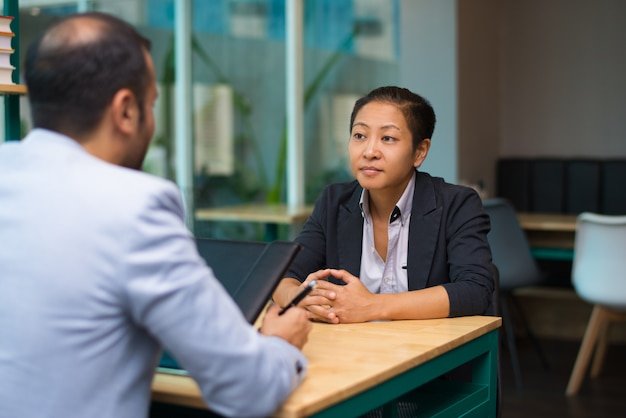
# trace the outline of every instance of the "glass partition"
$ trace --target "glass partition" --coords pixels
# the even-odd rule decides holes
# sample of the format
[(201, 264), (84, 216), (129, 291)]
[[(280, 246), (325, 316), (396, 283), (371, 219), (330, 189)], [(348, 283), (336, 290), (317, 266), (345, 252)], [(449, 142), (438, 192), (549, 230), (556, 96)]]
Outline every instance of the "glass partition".
[[(193, 210), (246, 204), (269, 205), (286, 202), (286, 70), (285, 37), (286, 0), (191, 0), (192, 38), (191, 42), (193, 163), (188, 167), (194, 178)], [(398, 83), (398, 0), (302, 0), (304, 145), (305, 201), (311, 205), (327, 183), (352, 179), (347, 162), (347, 146), (350, 113), (355, 99), (377, 86)], [(82, 10), (96, 10), (114, 14), (129, 21), (151, 40), (159, 87), (159, 99), (155, 108), (156, 132), (144, 164), (144, 170), (175, 181), (175, 95), (174, 24), (175, 0), (125, 0), (53, 2), (20, 1), (21, 48), (25, 49), (38, 33), (59, 17)], [(265, 223), (245, 220), (236, 222), (196, 219), (194, 231), (197, 236), (255, 240), (267, 239)], [(278, 228), (272, 238), (288, 238), (292, 229), (286, 224)], [(25, 131), (30, 127), (27, 108), (22, 107)]]

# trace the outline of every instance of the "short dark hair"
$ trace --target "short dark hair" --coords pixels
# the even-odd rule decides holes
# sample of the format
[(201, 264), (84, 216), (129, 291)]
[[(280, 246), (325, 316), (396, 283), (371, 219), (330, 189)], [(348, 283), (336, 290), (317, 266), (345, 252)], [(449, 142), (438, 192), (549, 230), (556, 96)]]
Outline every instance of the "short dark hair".
[(414, 151), (421, 141), (426, 138), (432, 138), (436, 121), (434, 110), (428, 100), (421, 96), (412, 92), (408, 89), (394, 86), (386, 86), (374, 89), (366, 95), (356, 101), (351, 115), (350, 124), (350, 131), (351, 131), (356, 115), (362, 107), (371, 102), (386, 102), (397, 106), (403, 114), (412, 136)]
[[(69, 16), (55, 23), (36, 39), (28, 48), (25, 60), (24, 71), (34, 126), (59, 132), (82, 135), (93, 130), (101, 120), (104, 111), (118, 90), (126, 87), (133, 92), (139, 105), (141, 119), (143, 119), (143, 103), (150, 82), (145, 54), (150, 48), (150, 41), (139, 34), (131, 25), (116, 17), (102, 13), (93, 12)], [(76, 29), (80, 19), (87, 19), (90, 23), (90, 34)]]

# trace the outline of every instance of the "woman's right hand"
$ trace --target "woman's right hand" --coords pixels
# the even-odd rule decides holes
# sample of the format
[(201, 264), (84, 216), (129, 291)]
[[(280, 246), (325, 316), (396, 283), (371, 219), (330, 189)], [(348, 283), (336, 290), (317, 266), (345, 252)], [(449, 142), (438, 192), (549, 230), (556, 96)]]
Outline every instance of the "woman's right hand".
[[(334, 284), (326, 282), (331, 273), (331, 269), (322, 269), (308, 275), (305, 281), (301, 283), (300, 281), (294, 278), (286, 278), (282, 279), (273, 295), (274, 301), (280, 305), (285, 306), (291, 302), (302, 290), (308, 286), (311, 281), (315, 280), (319, 284), (297, 305), (307, 310), (309, 319), (329, 323), (338, 323), (338, 319), (329, 307), (336, 296), (336, 292), (333, 289)], [(325, 285), (321, 286), (322, 282)]]

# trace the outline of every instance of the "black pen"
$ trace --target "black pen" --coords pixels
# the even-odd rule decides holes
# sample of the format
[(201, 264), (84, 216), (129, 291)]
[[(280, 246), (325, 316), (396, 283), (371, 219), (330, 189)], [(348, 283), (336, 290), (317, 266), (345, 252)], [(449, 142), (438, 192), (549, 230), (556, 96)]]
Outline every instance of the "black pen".
[(314, 280), (313, 280), (288, 304), (283, 308), (280, 311), (278, 315), (282, 315), (290, 308), (297, 305), (300, 302), (307, 296), (316, 285), (318, 283)]

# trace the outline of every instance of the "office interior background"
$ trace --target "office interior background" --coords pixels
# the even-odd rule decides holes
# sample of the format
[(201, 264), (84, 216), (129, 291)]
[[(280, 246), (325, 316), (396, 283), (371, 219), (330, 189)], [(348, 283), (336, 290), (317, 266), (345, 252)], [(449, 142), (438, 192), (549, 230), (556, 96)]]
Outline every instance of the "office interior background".
[[(626, 158), (626, 26), (626, 2), (617, 0), (312, 0), (302, 0), (303, 155), (304, 200), (311, 204), (327, 182), (351, 179), (346, 157), (350, 114), (354, 100), (379, 85), (398, 84), (421, 94), (432, 102), (438, 118), (430, 154), (422, 169), (454, 183), (481, 184), (487, 196), (494, 195), (496, 161), (505, 157), (561, 157)], [(213, 207), (249, 202), (286, 202), (286, 157), (284, 151), (287, 105), (286, 0), (188, 0), (191, 13), (191, 63), (192, 161), (184, 171), (193, 178), (192, 207)], [(174, 54), (175, 0), (120, 0), (86, 1), (20, 0), (20, 48), (22, 60), (27, 46), (41, 30), (61, 16), (85, 10), (107, 11), (129, 21), (151, 40), (161, 96), (155, 109), (157, 127), (144, 170), (176, 181), (175, 110)], [(252, 223), (196, 222), (195, 234), (226, 238), (255, 239), (262, 237), (261, 225)], [(31, 128), (26, 97), (21, 97), (22, 135)]]

